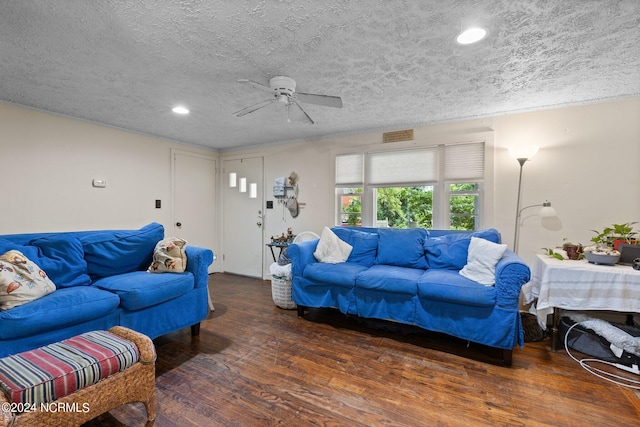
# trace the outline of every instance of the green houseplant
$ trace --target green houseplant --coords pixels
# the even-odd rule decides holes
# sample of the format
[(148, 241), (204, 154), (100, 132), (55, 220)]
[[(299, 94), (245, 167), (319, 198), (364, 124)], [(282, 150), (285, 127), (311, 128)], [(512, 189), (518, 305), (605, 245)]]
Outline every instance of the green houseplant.
[(631, 243), (635, 243), (634, 236), (638, 233), (632, 229), (637, 222), (627, 222), (629, 223), (617, 224), (613, 224), (609, 227), (605, 227), (602, 231), (591, 230), (597, 234), (590, 240), (598, 246), (606, 246), (618, 250), (619, 244)]

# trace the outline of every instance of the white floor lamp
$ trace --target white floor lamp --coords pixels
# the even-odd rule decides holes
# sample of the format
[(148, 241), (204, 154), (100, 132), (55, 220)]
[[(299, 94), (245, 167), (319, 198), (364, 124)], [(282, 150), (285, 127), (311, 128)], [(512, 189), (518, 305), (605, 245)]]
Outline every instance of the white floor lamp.
[(524, 208), (520, 208), (521, 200), (522, 178), (523, 167), (526, 161), (530, 160), (538, 151), (538, 146), (522, 146), (509, 148), (509, 153), (518, 161), (520, 166), (518, 186), (517, 200), (515, 224), (514, 242), (513, 252), (518, 253), (519, 235), (519, 231), (522, 211), (534, 207), (541, 207), (538, 215), (543, 218), (548, 217), (554, 217), (558, 215), (549, 201), (545, 201), (544, 203), (525, 206)]

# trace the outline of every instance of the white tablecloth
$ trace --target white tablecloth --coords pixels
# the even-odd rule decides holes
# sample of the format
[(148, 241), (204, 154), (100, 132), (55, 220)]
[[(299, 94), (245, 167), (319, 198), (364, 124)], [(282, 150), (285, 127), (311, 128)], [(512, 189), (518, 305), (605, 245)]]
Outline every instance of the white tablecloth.
[(547, 315), (553, 313), (554, 307), (570, 310), (608, 310), (622, 312), (640, 313), (640, 271), (635, 270), (629, 266), (616, 265), (612, 266), (590, 264), (586, 261), (560, 260), (543, 255), (537, 255), (531, 267), (531, 281), (523, 287), (524, 301), (529, 304), (537, 299), (535, 307), (539, 323), (545, 328)]

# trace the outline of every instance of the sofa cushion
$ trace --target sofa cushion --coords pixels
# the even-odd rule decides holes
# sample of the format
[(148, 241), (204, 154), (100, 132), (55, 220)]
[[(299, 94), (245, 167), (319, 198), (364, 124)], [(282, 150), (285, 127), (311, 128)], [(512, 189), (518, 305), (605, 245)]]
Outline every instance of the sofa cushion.
[(56, 289), (55, 285), (48, 277), (46, 273), (36, 264), (23, 255), (20, 251), (14, 250), (10, 250), (0, 256), (0, 310), (8, 310), (35, 300), (55, 291)]
[(495, 243), (500, 243), (500, 233), (494, 229), (489, 229), (485, 230), (468, 232), (453, 232), (437, 237), (430, 237), (425, 240), (424, 246), (428, 268), (442, 269), (461, 270), (467, 263), (467, 257), (469, 245), (472, 237), (476, 237), (485, 239)]
[(411, 268), (426, 269), (427, 265), (424, 255), (424, 244), (425, 240), (428, 236), (428, 232), (424, 229), (417, 228), (411, 229), (389, 229), (381, 228), (378, 232), (379, 237), (376, 263), (380, 264)]
[(358, 264), (347, 262), (334, 264), (318, 263), (307, 264), (303, 272), (303, 276), (307, 279), (325, 284), (347, 287), (354, 287), (356, 282), (356, 278), (358, 274), (367, 269), (365, 266)]
[(118, 230), (98, 231), (81, 235), (80, 240), (83, 246), (88, 268), (88, 273), (93, 279), (140, 270), (146, 270), (151, 262), (155, 245), (164, 238), (164, 229), (162, 225), (157, 223), (151, 223), (138, 230)]
[(7, 311), (0, 311), (0, 339), (5, 340), (27, 337), (81, 323), (102, 317), (118, 309), (119, 299), (117, 295), (91, 286), (75, 286), (75, 287), (59, 289), (39, 299)]
[(507, 248), (507, 244), (497, 244), (481, 238), (472, 237), (469, 247), (467, 263), (460, 272), (462, 276), (486, 286), (491, 286), (495, 284), (495, 272), (497, 264), (504, 254)]
[(315, 251), (313, 254), (317, 261), (325, 263), (339, 263), (344, 262), (348, 259), (353, 247), (341, 239), (329, 228), (325, 226), (323, 230)]
[(417, 282), (418, 296), (422, 299), (426, 299), (473, 306), (494, 306), (496, 303), (496, 294), (495, 287), (487, 287), (461, 276), (458, 271), (443, 269), (429, 269), (423, 273)]
[(335, 227), (331, 228), (338, 237), (352, 246), (352, 250), (348, 257), (347, 262), (360, 264), (368, 267), (374, 265), (377, 253), (378, 241), (378, 233), (365, 232), (345, 227)]
[(166, 272), (177, 273), (181, 273), (185, 271), (187, 263), (186, 248), (186, 240), (175, 237), (170, 237), (162, 240), (155, 245), (153, 256), (153, 260), (147, 271), (150, 273), (161, 273)]
[(60, 235), (36, 239), (29, 242), (29, 245), (32, 245), (40, 249), (43, 256), (39, 260), (41, 266), (47, 273), (59, 289), (60, 288), (83, 285), (89, 285), (91, 281), (87, 271), (87, 264), (84, 258), (84, 250), (81, 243), (77, 238), (66, 235)]
[(0, 254), (12, 249), (20, 251), (28, 258), (37, 264), (41, 269), (45, 271), (51, 280), (55, 283), (57, 288), (90, 284), (90, 279), (87, 273), (87, 267), (82, 246), (77, 238), (66, 235), (52, 235), (47, 237), (32, 239), (22, 246), (0, 238)]
[(194, 277), (192, 273), (188, 272), (180, 274), (167, 274), (161, 275), (148, 273), (145, 271), (137, 271), (129, 273), (121, 274), (102, 278), (95, 281), (92, 286), (114, 293), (120, 297), (120, 305), (127, 310), (137, 310), (155, 305), (178, 297), (186, 293), (194, 288)]
[(359, 274), (356, 279), (356, 288), (365, 289), (394, 293), (399, 293), (411, 295), (416, 295), (417, 291), (417, 282), (425, 270), (387, 265), (375, 265), (364, 271)]

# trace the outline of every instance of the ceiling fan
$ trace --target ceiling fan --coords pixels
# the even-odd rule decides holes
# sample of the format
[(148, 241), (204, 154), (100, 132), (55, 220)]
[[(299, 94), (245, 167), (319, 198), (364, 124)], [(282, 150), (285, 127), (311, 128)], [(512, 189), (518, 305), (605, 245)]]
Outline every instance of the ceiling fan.
[(255, 88), (272, 94), (272, 99), (265, 100), (258, 103), (242, 109), (234, 113), (235, 116), (240, 117), (256, 111), (274, 103), (279, 103), (284, 105), (287, 109), (288, 122), (290, 119), (290, 111), (291, 105), (295, 105), (304, 115), (305, 121), (314, 124), (314, 122), (301, 106), (300, 103), (305, 103), (337, 108), (342, 108), (342, 102), (341, 97), (295, 92), (296, 84), (295, 79), (285, 76), (275, 76), (270, 79), (268, 86), (246, 79), (239, 79), (238, 82), (248, 84)]

